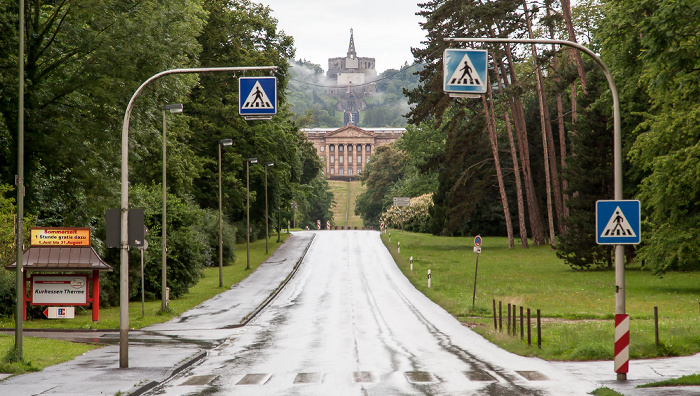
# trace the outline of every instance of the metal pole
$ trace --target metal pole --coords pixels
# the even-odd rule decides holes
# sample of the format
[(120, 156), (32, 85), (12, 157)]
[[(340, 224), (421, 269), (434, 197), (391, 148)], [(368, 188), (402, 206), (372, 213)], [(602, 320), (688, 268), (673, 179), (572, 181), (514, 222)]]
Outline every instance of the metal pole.
[(268, 215), (268, 201), (267, 180), (267, 171), (268, 163), (265, 163), (265, 219), (266, 237), (265, 246), (266, 250), (266, 254), (268, 254), (268, 242), (269, 236)]
[(141, 252), (141, 286), (142, 308), (142, 317), (146, 316), (145, 315), (145, 295), (144, 297), (145, 292), (144, 279), (144, 251), (143, 247), (140, 248)]
[[(161, 77), (172, 74), (184, 74), (214, 72), (232, 72), (252, 70), (276, 70), (277, 66), (262, 66), (258, 67), (223, 67), (201, 68), (172, 69), (155, 74), (145, 81), (135, 92), (132, 96), (125, 111), (122, 130), (121, 159), (121, 186), (120, 190), (121, 196), (120, 202), (121, 208), (120, 260), (120, 368), (128, 368), (128, 273), (129, 267), (128, 246), (128, 139), (129, 123), (135, 100), (150, 83)], [(22, 210), (23, 201), (18, 199), (18, 210)], [(20, 6), (20, 19), (23, 20), (23, 4)], [(22, 183), (23, 171), (20, 167), (20, 183)], [(21, 258), (18, 262), (18, 271), (21, 271)], [(20, 73), (23, 73), (23, 66), (20, 64)], [(23, 139), (23, 134), (19, 140), (21, 146)], [(23, 60), (23, 51), (20, 55), (20, 60)], [(21, 39), (21, 46), (23, 49), (23, 39)], [(24, 147), (20, 146), (20, 154)], [(23, 103), (19, 106), (23, 107)]]
[(223, 235), (222, 212), (222, 182), (221, 157), (222, 145), (220, 142), (218, 145), (218, 163), (219, 167), (218, 172), (219, 202), (219, 288), (223, 287), (223, 277), (222, 273), (223, 261)]
[(247, 182), (246, 186), (247, 198), (246, 212), (247, 220), (247, 227), (246, 231), (247, 239), (247, 257), (246, 270), (250, 270), (250, 250), (249, 246), (250, 244), (249, 240), (250, 234), (250, 228), (249, 209), (250, 199), (249, 188), (249, 170), (250, 160), (246, 160), (246, 174)]
[[(446, 38), (445, 41), (454, 42), (511, 43), (549, 44), (569, 46), (580, 50), (592, 57), (601, 68), (605, 76), (611, 91), (613, 102), (614, 132), (614, 145), (613, 149), (614, 159), (614, 200), (623, 200), (622, 165), (621, 121), (619, 97), (615, 82), (607, 67), (599, 57), (592, 51), (586, 47), (577, 43), (565, 40), (549, 39), (523, 39), (501, 38)], [(615, 245), (615, 279), (616, 287), (615, 314), (625, 314), (625, 283), (624, 260), (624, 245)], [(626, 380), (626, 374), (622, 373), (618, 373), (618, 380)]]
[(477, 253), (476, 257), (475, 276), (474, 284), (473, 297), (473, 309), (475, 305), (475, 298), (477, 283), (478, 264), (478, 262), (479, 254)]
[(26, 294), (24, 278), (23, 259), (24, 225), (23, 219), (24, 215), (24, 59), (25, 55), (24, 48), (25, 43), (24, 0), (19, 0), (19, 86), (18, 135), (18, 164), (17, 187), (17, 228), (16, 251), (16, 312), (15, 335), (15, 348), (18, 360), (23, 360), (23, 336), (24, 298)]
[(162, 251), (161, 286), (161, 310), (163, 311), (167, 310), (165, 291), (167, 280), (166, 270), (167, 266), (167, 252), (166, 248), (167, 244), (167, 213), (166, 186), (167, 182), (166, 173), (166, 165), (167, 161), (166, 156), (166, 110), (163, 108), (163, 145), (162, 149), (163, 153), (162, 174), (162, 204), (163, 208), (162, 215)]

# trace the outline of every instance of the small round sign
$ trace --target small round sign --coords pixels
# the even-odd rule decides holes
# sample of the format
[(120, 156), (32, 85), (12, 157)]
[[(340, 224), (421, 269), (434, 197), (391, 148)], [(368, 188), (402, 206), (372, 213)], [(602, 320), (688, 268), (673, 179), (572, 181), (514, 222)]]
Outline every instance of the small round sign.
[(482, 243), (482, 239), (480, 235), (477, 235), (474, 240), (474, 245), (477, 247), (481, 246)]

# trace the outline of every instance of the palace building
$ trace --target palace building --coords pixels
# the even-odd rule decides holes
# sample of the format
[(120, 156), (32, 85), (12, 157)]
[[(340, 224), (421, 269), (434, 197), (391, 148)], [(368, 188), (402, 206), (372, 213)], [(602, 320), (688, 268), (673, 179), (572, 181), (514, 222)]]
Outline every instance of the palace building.
[(339, 129), (331, 128), (314, 128), (301, 130), (313, 144), (324, 165), (324, 173), (327, 179), (340, 180), (352, 180), (360, 174), (377, 146), (392, 143), (401, 137), (406, 130), (405, 128), (368, 128), (364, 129), (353, 125), (347, 125)]

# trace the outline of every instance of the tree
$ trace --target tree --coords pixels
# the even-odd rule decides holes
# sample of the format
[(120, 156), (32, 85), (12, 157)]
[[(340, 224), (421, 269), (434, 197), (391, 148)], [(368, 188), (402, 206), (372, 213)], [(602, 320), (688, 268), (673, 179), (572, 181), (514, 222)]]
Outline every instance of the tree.
[(402, 154), (393, 147), (393, 144), (377, 146), (369, 161), (360, 175), (361, 182), (366, 185), (366, 190), (358, 196), (355, 206), (355, 214), (360, 215), (365, 226), (371, 226), (378, 227), (381, 213), (392, 204), (394, 198), (390, 196), (391, 187), (402, 177), (401, 168), (401, 160)]
[[(188, 0), (177, 4), (148, 0), (117, 0), (95, 1), (73, 0), (51, 1), (38, 0), (26, 2), (26, 99), (25, 138), (26, 210), (37, 214), (39, 224), (83, 226), (104, 215), (104, 209), (116, 200), (119, 176), (120, 131), (124, 107), (135, 90), (146, 78), (164, 69), (186, 65), (196, 58), (200, 48), (194, 38), (202, 26), (204, 14), (197, 0)], [(9, 134), (1, 142), (3, 152), (9, 154), (0, 157), (0, 178), (7, 183), (13, 182), (17, 167), (16, 139), (17, 111), (17, 30), (12, 24), (17, 21), (18, 10), (14, 1), (2, 0), (0, 4), (0, 67), (3, 71), (0, 83), (0, 110)], [(138, 158), (141, 154), (150, 114), (155, 114), (166, 92), (174, 98), (188, 90), (187, 80), (164, 80), (144, 94), (134, 110), (132, 121), (133, 155)]]

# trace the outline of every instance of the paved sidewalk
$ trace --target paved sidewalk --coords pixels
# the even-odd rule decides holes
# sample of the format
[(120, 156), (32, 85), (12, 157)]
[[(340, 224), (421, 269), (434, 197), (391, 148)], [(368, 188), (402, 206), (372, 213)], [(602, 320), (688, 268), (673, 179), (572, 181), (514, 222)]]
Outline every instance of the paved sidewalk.
[[(137, 395), (146, 391), (197, 361), (206, 355), (206, 349), (218, 344), (234, 334), (236, 328), (244, 325), (271, 300), (295, 272), (313, 240), (315, 233), (293, 233), (256, 271), (239, 284), (170, 321), (145, 328), (140, 331), (131, 331), (129, 337), (129, 368), (119, 368), (119, 346), (115, 344), (90, 351), (68, 362), (49, 367), (39, 372), (10, 377), (0, 383), (0, 395), (114, 395), (119, 393)], [(106, 343), (118, 343), (119, 332), (97, 332), (87, 335), (92, 338), (98, 337)], [(54, 337), (80, 338), (79, 334), (54, 332)]]
[(667, 358), (630, 360), (629, 371), (626, 381), (617, 381), (613, 367), (614, 363), (610, 361), (578, 362), (551, 362), (556, 366), (573, 374), (581, 379), (585, 379), (614, 390), (626, 396), (642, 396), (661, 395), (665, 396), (686, 395), (700, 395), (700, 386), (637, 388), (638, 385), (662, 381), (692, 374), (700, 374), (700, 353), (691, 356)]

